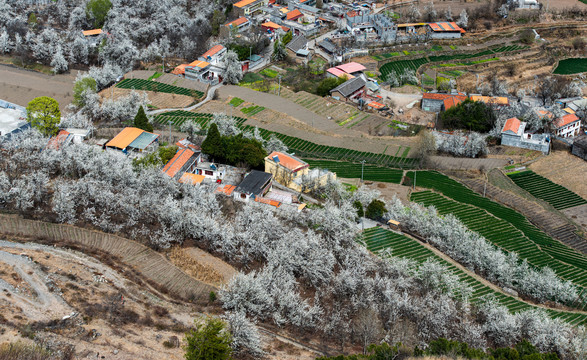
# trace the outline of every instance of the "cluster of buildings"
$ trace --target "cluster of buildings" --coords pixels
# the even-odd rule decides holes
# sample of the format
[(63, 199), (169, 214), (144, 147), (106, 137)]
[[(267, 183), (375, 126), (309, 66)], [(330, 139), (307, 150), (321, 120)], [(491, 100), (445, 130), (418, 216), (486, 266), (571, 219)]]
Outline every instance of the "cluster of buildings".
[(382, 97), (378, 94), (380, 87), (376, 80), (368, 78), (365, 74), (366, 67), (361, 64), (354, 62), (347, 63), (335, 66), (326, 70), (327, 77), (340, 78), (346, 79), (346, 81), (330, 91), (330, 96), (337, 100), (358, 104), (361, 107), (365, 105), (372, 109), (379, 110), (384, 110), (387, 108), (381, 103)]
[(309, 191), (320, 185), (325, 185), (330, 178), (337, 176), (325, 170), (317, 169), (311, 170), (308, 164), (291, 155), (280, 152), (273, 152), (265, 158), (265, 171), (253, 170), (245, 174), (244, 169), (205, 161), (204, 157), (199, 148), (184, 139), (176, 143), (178, 150), (174, 157), (163, 167), (162, 172), (182, 183), (194, 185), (206, 184), (216, 184), (215, 192), (232, 197), (236, 200), (246, 202), (253, 201), (263, 203), (277, 207), (292, 207), (301, 210), (306, 206), (300, 202), (298, 195)]
[(220, 44), (214, 46), (200, 56), (194, 61), (188, 64), (182, 64), (176, 67), (172, 72), (173, 74), (183, 76), (188, 79), (200, 81), (205, 83), (216, 84), (222, 81), (222, 74), (225, 69), (223, 62), (223, 59), (227, 51), (226, 47)]

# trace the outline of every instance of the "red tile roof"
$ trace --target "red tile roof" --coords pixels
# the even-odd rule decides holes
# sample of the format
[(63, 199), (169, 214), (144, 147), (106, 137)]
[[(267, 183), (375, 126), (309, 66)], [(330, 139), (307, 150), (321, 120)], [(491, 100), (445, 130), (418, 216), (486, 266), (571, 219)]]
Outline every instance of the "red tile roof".
[(241, 17), (233, 21), (226, 24), (224, 25), (229, 27), (232, 26), (239, 26), (248, 22), (248, 19), (244, 17)]
[(502, 133), (509, 131), (514, 132), (512, 133), (517, 134), (519, 130), (519, 128), (521, 124), (520, 120), (514, 117), (507, 120), (502, 131)]
[(453, 97), (454, 97), (460, 100), (460, 101), (464, 101), (467, 97), (463, 95), (456, 95), (440, 93), (424, 93), (423, 95), (423, 99), (426, 99), (443, 101), (448, 98)]
[(360, 14), (356, 11), (353, 10), (349, 11), (347, 13), (348, 18), (349, 17), (355, 17), (359, 15)]
[(225, 194), (226, 195), (230, 196), (233, 192), (236, 187), (235, 185), (223, 185), (225, 186), (221, 186), (216, 189), (216, 192)]
[(303, 16), (303, 14), (297, 9), (294, 10), (287, 13), (286, 18), (288, 20), (295, 20)]
[(438, 32), (460, 32), (464, 34), (465, 30), (461, 28), (454, 22), (438, 22), (436, 23), (430, 23), (428, 24), (433, 31)]
[(382, 109), (385, 105), (374, 101), (372, 102), (367, 105), (375, 109)]
[(70, 133), (64, 130), (60, 130), (57, 135), (52, 137), (49, 141), (47, 145), (47, 148), (51, 149), (58, 150), (60, 149), (62, 145), (66, 143), (70, 135)]
[[(273, 161), (294, 172), (298, 171), (309, 166), (308, 164), (292, 156), (279, 152), (274, 151), (265, 158), (272, 161)], [(276, 156), (279, 162), (275, 161)]]
[(351, 62), (344, 64), (335, 67), (347, 73), (352, 73), (366, 70), (366, 67), (359, 63), (355, 62)]
[(190, 159), (196, 153), (189, 149), (179, 149), (175, 155), (164, 167), (162, 171), (167, 175), (171, 177), (174, 177)]
[(464, 100), (462, 96), (451, 96), (445, 99), (444, 100), (444, 109), (447, 110), (454, 106), (458, 105), (460, 103)]
[(251, 4), (255, 2), (257, 0), (242, 0), (234, 4), (233, 5), (233, 6), (238, 8), (242, 8)]
[(202, 57), (207, 58), (208, 56), (212, 56), (224, 49), (224, 46), (219, 44), (214, 46), (202, 55)]
[(564, 126), (568, 125), (579, 120), (579, 118), (574, 114), (567, 114), (557, 119), (554, 124), (556, 128), (560, 128)]

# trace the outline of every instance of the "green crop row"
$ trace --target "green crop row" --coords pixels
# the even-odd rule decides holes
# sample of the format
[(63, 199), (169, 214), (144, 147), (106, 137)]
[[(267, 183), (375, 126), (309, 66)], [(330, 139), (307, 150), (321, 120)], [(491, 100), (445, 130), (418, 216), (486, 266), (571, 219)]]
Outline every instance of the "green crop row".
[[(505, 221), (521, 232), (527, 240), (533, 243), (539, 248), (540, 254), (529, 254), (528, 257), (534, 265), (541, 267), (547, 264), (558, 274), (570, 279), (575, 283), (583, 286), (587, 285), (587, 258), (582, 254), (558, 241), (553, 239), (529, 222), (523, 215), (512, 209), (483, 197), (456, 181), (442, 174), (432, 171), (417, 171), (415, 180), (416, 186), (433, 189), (441, 193), (445, 196), (459, 203), (457, 207), (447, 210), (446, 213), (452, 213), (456, 216), (462, 215), (459, 211), (465, 209), (464, 203), (485, 211), (497, 218)], [(511, 236), (513, 240), (515, 233), (509, 234), (509, 230), (504, 233), (496, 228), (493, 235), (486, 231), (484, 236), (489, 240), (504, 248), (501, 237)], [(530, 243), (519, 239), (508, 245), (510, 251), (524, 251)], [(409, 171), (406, 176), (414, 181), (414, 172)], [(481, 212), (479, 221), (483, 223), (487, 217)], [(556, 259), (558, 263), (551, 260)]]
[(318, 168), (327, 169), (337, 174), (338, 177), (347, 178), (361, 178), (362, 175), (364, 180), (394, 183), (399, 184), (402, 179), (403, 171), (398, 169), (393, 169), (372, 165), (364, 165), (363, 168), (361, 163), (354, 163), (322, 160), (314, 160), (308, 159), (304, 160), (309, 164), (311, 168)]
[[(174, 126), (178, 128), (186, 121), (192, 121), (198, 124), (203, 128), (207, 128), (208, 124), (213, 117), (213, 114), (201, 113), (195, 113), (182, 110), (176, 110), (157, 115), (154, 119), (155, 123), (166, 125), (171, 121)], [(236, 126), (241, 128), (242, 124), (248, 119), (239, 117), (234, 117)]]
[(261, 106), (255, 105), (252, 106), (247, 108), (245, 108), (241, 109), (242, 112), (247, 115), (252, 116), (264, 110), (265, 108)]
[[(436, 255), (433, 251), (427, 248), (419, 242), (406, 236), (378, 227), (365, 230), (361, 240), (369, 250), (376, 254), (387, 248), (392, 249), (392, 256), (410, 259), (422, 263), (431, 257), (446, 267), (447, 271), (456, 276), (463, 282), (472, 288), (473, 292), (471, 298), (471, 303), (478, 303), (484, 296), (493, 295), (501, 304), (505, 306), (513, 313), (535, 308), (533, 306), (500, 292), (494, 290), (453, 264)], [(558, 318), (573, 325), (585, 325), (587, 322), (587, 315), (579, 313), (567, 312), (549, 309), (547, 311), (549, 315), (554, 318)]]
[(566, 75), (582, 73), (583, 72), (587, 72), (587, 58), (571, 58), (559, 61), (558, 67), (554, 70), (554, 74)]
[(190, 96), (199, 99), (203, 97), (203, 92), (199, 91), (157, 82), (158, 81), (151, 81), (143, 79), (124, 79), (115, 86), (119, 88), (160, 92), (176, 94)]
[(587, 201), (575, 193), (560, 185), (556, 184), (545, 178), (529, 170), (509, 174), (508, 175), (518, 186), (527, 191), (534, 196), (547, 202), (557, 209), (559, 210), (581, 205), (587, 204)]
[(237, 97), (233, 97), (229, 103), (229, 104), (235, 107), (237, 107), (243, 103), (244, 101), (244, 100)]

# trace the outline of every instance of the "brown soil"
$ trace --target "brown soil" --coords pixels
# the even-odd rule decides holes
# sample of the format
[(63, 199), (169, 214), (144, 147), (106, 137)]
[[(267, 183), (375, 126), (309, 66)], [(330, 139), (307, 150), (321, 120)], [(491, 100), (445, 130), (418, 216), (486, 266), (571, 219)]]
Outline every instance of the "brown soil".
[(229, 281), (237, 272), (233, 267), (220, 259), (196, 247), (190, 247), (186, 248), (174, 247), (168, 255), (173, 264), (180, 268), (189, 275), (199, 280), (214, 286), (218, 287), (229, 282)]
[[(181, 108), (186, 107), (194, 103), (194, 98), (184, 95), (165, 93), (148, 91), (144, 91), (147, 95), (152, 105), (162, 109), (167, 108)], [(132, 89), (123, 89), (112, 86), (112, 87), (102, 90), (99, 94), (104, 99), (116, 99), (123, 96), (126, 96), (131, 93)]]
[(29, 102), (37, 97), (44, 96), (48, 96), (53, 98), (59, 102), (61, 111), (64, 111), (66, 107), (73, 99), (73, 83), (75, 79), (77, 71), (73, 71), (67, 74), (53, 75), (47, 75), (39, 72), (27, 70), (11, 66), (0, 64), (0, 99), (8, 101), (26, 107)]
[(541, 158), (529, 166), (531, 170), (547, 178), (552, 181), (565, 187), (576, 193), (587, 200), (587, 182), (584, 180), (587, 173), (587, 162), (565, 151), (553, 151), (549, 156)]
[(563, 210), (561, 211), (565, 214), (581, 227), (585, 238), (587, 238), (586, 233), (587, 235), (587, 204), (578, 206)]

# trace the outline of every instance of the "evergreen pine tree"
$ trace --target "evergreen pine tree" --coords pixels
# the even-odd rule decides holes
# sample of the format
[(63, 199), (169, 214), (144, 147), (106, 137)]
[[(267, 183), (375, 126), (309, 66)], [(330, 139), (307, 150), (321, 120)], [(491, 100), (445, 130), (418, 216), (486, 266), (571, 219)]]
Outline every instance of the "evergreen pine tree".
[(212, 123), (208, 131), (206, 138), (203, 142), (201, 146), (203, 152), (209, 155), (219, 161), (223, 158), (223, 154), (222, 141), (220, 133), (216, 124)]
[(137, 114), (134, 119), (134, 126), (137, 128), (144, 130), (148, 132), (153, 132), (153, 127), (149, 122), (144, 110), (142, 106), (140, 106), (138, 110)]

